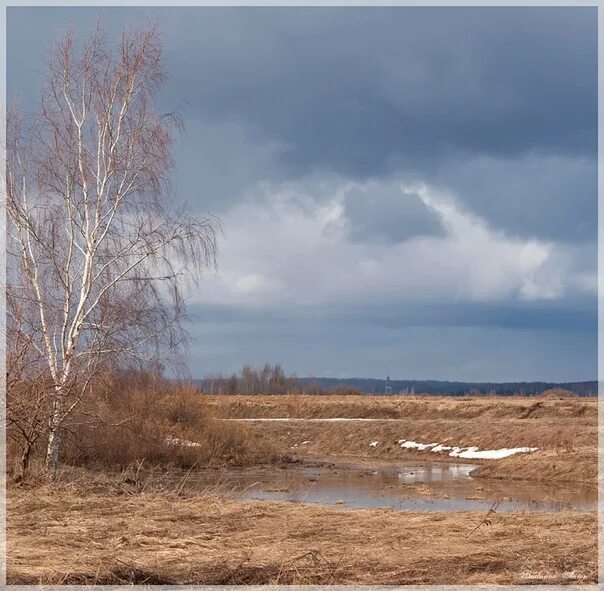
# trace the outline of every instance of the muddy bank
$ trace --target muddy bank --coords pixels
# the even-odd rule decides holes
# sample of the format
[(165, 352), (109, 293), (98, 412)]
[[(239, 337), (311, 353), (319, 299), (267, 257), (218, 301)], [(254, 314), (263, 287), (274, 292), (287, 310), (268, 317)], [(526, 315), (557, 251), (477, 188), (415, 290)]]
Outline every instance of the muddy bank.
[(527, 481), (584, 483), (590, 485), (594, 490), (597, 486), (598, 470), (597, 448), (582, 448), (573, 450), (557, 452), (553, 450), (542, 450), (529, 454), (481, 463), (472, 475), (477, 477), (493, 479), (510, 480), (523, 480)]
[(596, 513), (497, 513), (488, 524), (472, 532), (483, 520), (485, 512), (400, 513), (383, 509), (347, 511), (343, 509), (289, 503), (233, 502), (206, 496), (179, 496), (163, 494), (112, 495), (72, 490), (9, 490), (8, 505), (8, 583), (98, 583), (151, 582), (202, 584), (362, 584), (593, 583), (596, 579)]
[[(496, 451), (505, 448), (538, 448), (531, 453), (519, 453), (503, 460), (474, 457), (470, 460), (488, 468), (478, 474), (484, 477), (526, 479), (557, 482), (580, 482), (595, 485), (597, 470), (596, 427), (592, 420), (584, 421), (576, 418), (557, 421), (542, 419), (529, 422), (517, 419), (486, 420), (425, 420), (421, 419), (359, 420), (354, 419), (336, 420), (332, 419), (267, 420), (225, 421), (230, 424), (243, 424), (258, 437), (270, 442), (282, 452), (301, 459), (316, 458), (336, 461), (360, 459), (368, 461), (428, 461), (436, 459), (440, 461), (460, 462), (459, 456), (450, 456), (452, 448), (459, 447)], [(406, 447), (407, 442), (422, 442), (422, 447)], [(429, 447), (430, 442), (441, 445)]]
[(563, 451), (580, 447), (595, 447), (597, 442), (596, 425), (563, 425), (559, 422), (542, 421), (529, 425), (521, 421), (507, 420), (485, 423), (478, 421), (438, 420), (341, 420), (323, 420), (267, 421), (259, 419), (242, 423), (228, 420), (227, 424), (244, 425), (259, 436), (273, 441), (285, 449), (293, 448), (298, 452), (328, 454), (361, 455), (369, 457), (392, 456), (399, 453), (401, 458), (412, 449), (401, 448), (400, 440), (407, 440), (428, 443), (437, 442), (447, 446), (476, 447), (482, 449), (492, 449), (525, 447)]

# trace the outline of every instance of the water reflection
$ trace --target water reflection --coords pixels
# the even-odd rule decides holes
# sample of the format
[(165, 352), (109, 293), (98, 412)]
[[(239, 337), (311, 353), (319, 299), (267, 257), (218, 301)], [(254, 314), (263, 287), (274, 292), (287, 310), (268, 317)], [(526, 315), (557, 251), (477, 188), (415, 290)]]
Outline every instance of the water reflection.
[(187, 486), (196, 487), (216, 486), (233, 498), (315, 503), (327, 505), (336, 504), (355, 509), (389, 507), (395, 510), (428, 510), (439, 511), (488, 509), (495, 499), (503, 499), (497, 511), (526, 510), (536, 511), (595, 510), (597, 501), (597, 491), (588, 487), (567, 485), (473, 479), (470, 474), (476, 466), (472, 464), (453, 464), (423, 461), (421, 464), (406, 464), (369, 469), (355, 466), (313, 467), (290, 466), (285, 469), (270, 468), (259, 470), (232, 469), (218, 473), (199, 473), (190, 479)]

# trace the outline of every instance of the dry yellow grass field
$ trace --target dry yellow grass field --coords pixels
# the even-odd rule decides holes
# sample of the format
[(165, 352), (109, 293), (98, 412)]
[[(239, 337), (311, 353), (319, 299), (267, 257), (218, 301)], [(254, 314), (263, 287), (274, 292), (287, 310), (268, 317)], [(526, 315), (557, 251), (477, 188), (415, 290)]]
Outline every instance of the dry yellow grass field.
[(287, 395), (272, 396), (262, 395), (247, 396), (243, 395), (223, 396), (204, 395), (204, 401), (215, 409), (217, 416), (237, 418), (266, 417), (328, 418), (333, 417), (367, 418), (480, 419), (516, 418), (521, 419), (553, 418), (597, 418), (596, 398), (560, 397), (466, 397), (406, 395), (397, 396)]
[[(178, 486), (177, 467), (273, 465), (287, 466), (288, 455), (297, 460), (357, 461), (367, 466), (406, 460), (460, 461), (442, 454), (400, 448), (399, 439), (492, 449), (523, 446), (539, 447), (539, 451), (499, 460), (473, 460), (481, 477), (595, 484), (597, 469), (597, 406), (595, 400), (568, 398), (499, 398), (254, 396), (210, 397), (187, 391), (164, 397), (159, 408), (153, 396), (134, 395), (120, 403), (121, 415), (134, 417), (118, 430), (80, 434), (89, 451), (72, 444), (66, 448), (73, 463), (52, 486), (33, 479), (20, 485), (11, 484), (8, 493), (8, 578), (10, 583), (50, 584), (137, 583), (239, 584), (453, 584), (594, 583), (596, 579), (596, 513), (565, 510), (555, 513), (529, 511), (497, 512), (484, 523), (485, 511), (394, 511), (390, 509), (356, 509), (291, 502), (239, 501)], [(372, 418), (368, 421), (255, 421), (240, 423), (224, 419), (257, 418)], [(160, 462), (147, 481), (132, 473), (147, 454)], [(166, 445), (168, 435), (200, 443), (200, 447)], [(430, 486), (419, 484), (416, 492), (432, 494)]]
[(164, 493), (123, 494), (65, 489), (10, 490), (8, 506), (8, 579), (10, 583), (83, 584), (98, 583), (295, 584), (528, 583), (593, 583), (596, 579), (596, 513), (495, 513), (490, 523), (471, 531), (483, 521), (485, 512), (395, 512), (387, 510), (349, 510), (301, 504), (226, 501), (206, 495), (177, 496)]
[[(207, 403), (217, 417), (229, 419), (278, 418), (313, 419), (309, 421), (247, 421), (243, 423), (257, 435), (277, 446), (279, 450), (296, 456), (329, 459), (437, 459), (445, 461), (459, 461), (446, 455), (401, 448), (397, 441), (404, 439), (425, 443), (436, 442), (453, 446), (476, 446), (482, 449), (498, 449), (506, 447), (536, 447), (539, 451), (499, 460), (487, 460), (479, 469), (480, 476), (488, 477), (589, 483), (595, 486), (597, 478), (597, 401), (591, 398), (515, 397), (454, 398), (450, 397), (286, 396), (229, 396), (225, 397), (206, 397)], [(363, 418), (371, 421), (316, 421), (328, 418)], [(374, 448), (369, 444), (375, 441), (380, 442)]]

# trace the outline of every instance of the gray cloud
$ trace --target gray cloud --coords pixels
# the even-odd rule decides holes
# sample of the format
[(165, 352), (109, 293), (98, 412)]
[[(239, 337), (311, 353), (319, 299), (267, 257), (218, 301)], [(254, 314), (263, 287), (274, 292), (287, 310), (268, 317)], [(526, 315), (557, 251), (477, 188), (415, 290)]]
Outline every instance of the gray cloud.
[(301, 167), (329, 166), (346, 175), (383, 173), (392, 155), (425, 165), (459, 150), (500, 155), (518, 154), (531, 150), (593, 153), (596, 137), (593, 122), (597, 108), (595, 11), (587, 9), (346, 9), (250, 9), (181, 14), (181, 25), (198, 35), (180, 35), (169, 58), (180, 93), (184, 89), (191, 103), (211, 117), (238, 118), (293, 146), (287, 161)]
[(581, 242), (594, 244), (597, 237), (597, 163), (595, 157), (566, 157), (555, 155), (544, 156), (531, 153), (519, 158), (499, 159), (485, 156), (469, 159), (457, 159), (446, 164), (435, 176), (443, 186), (448, 188), (458, 195), (468, 208), (487, 219), (494, 226), (502, 229), (513, 235), (530, 236), (565, 242)]
[(176, 170), (173, 175), (173, 186), (175, 193), (188, 201), (194, 206), (220, 215), (249, 192), (255, 194), (259, 184), (268, 179), (275, 181), (285, 181), (288, 173), (276, 163), (285, 146), (251, 134), (241, 125), (234, 123), (206, 123), (189, 116), (186, 121), (186, 132), (175, 145)]
[(351, 242), (375, 242), (398, 243), (413, 237), (441, 233), (442, 229), (439, 216), (427, 207), (415, 191), (403, 191), (397, 183), (383, 185), (372, 183), (362, 188), (357, 186), (346, 194), (344, 213), (346, 217), (348, 232)]
[[(162, 110), (180, 109), (188, 132), (175, 146), (174, 190), (196, 209), (216, 213), (226, 222), (220, 261), (226, 279), (206, 281), (194, 296), (205, 312), (192, 326), (195, 342), (189, 358), (199, 372), (234, 370), (245, 361), (281, 361), (298, 373), (470, 379), (592, 379), (596, 372), (597, 152), (597, 8), (560, 8), (407, 8), (62, 8), (8, 7), (8, 95), (32, 110), (42, 77), (42, 60), (48, 47), (70, 22), (79, 34), (93, 29), (97, 16), (112, 36), (123, 26), (156, 20), (164, 38), (168, 82), (159, 100)], [(402, 178), (409, 185), (419, 182), (450, 196), (459, 209), (446, 222), (413, 193), (401, 197), (397, 190)], [(339, 202), (336, 193), (346, 184), (355, 187)], [(440, 306), (418, 304), (435, 298)]]
[(571, 381), (596, 378), (597, 372), (597, 331), (586, 332), (550, 329), (544, 331), (526, 327), (458, 326), (414, 326), (406, 327), (358, 324), (353, 322), (334, 324), (324, 317), (295, 319), (290, 317), (286, 323), (263, 322), (258, 323), (211, 321), (197, 323), (193, 329), (197, 345), (190, 355), (196, 374), (237, 371), (243, 363), (261, 364), (270, 358), (300, 375), (318, 375), (338, 377), (366, 376), (383, 377), (387, 374), (400, 379), (443, 379), (488, 381), (534, 380)]
[(459, 302), (425, 303), (421, 302), (375, 306), (369, 304), (341, 307), (326, 305), (309, 308), (299, 307), (294, 310), (280, 305), (269, 310), (263, 309), (237, 308), (226, 305), (192, 305), (190, 311), (194, 319), (201, 323), (220, 323), (226, 325), (250, 326), (253, 331), (266, 324), (287, 328), (293, 317), (299, 324), (324, 323), (342, 328), (351, 325), (358, 327), (400, 330), (412, 327), (485, 327), (505, 329), (515, 328), (543, 331), (564, 331), (581, 333), (589, 339), (593, 339), (597, 333), (597, 305), (593, 300), (578, 299), (571, 308), (562, 306), (557, 302), (471, 303)]
[[(443, 180), (459, 188), (459, 198), (508, 230), (581, 240), (594, 235), (597, 92), (597, 27), (596, 8), (274, 8), (9, 8), (8, 49), (20, 59), (8, 60), (9, 88), (29, 96), (40, 76), (39, 59), (68, 21), (82, 30), (90, 29), (98, 15), (113, 35), (122, 26), (150, 19), (159, 21), (165, 42), (169, 82), (161, 99), (165, 109), (181, 108), (189, 130), (179, 155), (179, 184), (193, 200), (213, 205), (235, 200), (255, 182), (305, 176), (322, 170), (360, 180), (404, 173), (430, 181), (444, 168)], [(201, 196), (193, 184), (201, 175), (206, 189)], [(482, 187), (492, 172), (497, 179), (496, 187)], [(528, 206), (527, 213), (514, 220), (514, 210)], [(544, 203), (551, 210), (547, 217), (540, 213)], [(549, 215), (560, 218), (548, 223)]]

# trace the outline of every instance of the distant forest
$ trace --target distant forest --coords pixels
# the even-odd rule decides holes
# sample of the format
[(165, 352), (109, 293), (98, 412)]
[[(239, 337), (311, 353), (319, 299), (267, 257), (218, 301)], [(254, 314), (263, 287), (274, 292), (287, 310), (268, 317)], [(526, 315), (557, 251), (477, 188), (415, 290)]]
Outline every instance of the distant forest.
[(201, 391), (207, 394), (233, 395), (238, 394), (289, 394), (300, 393), (320, 395), (333, 394), (387, 394), (398, 395), (421, 394), (458, 396), (477, 395), (500, 395), (504, 396), (519, 395), (538, 395), (547, 390), (554, 389), (563, 389), (581, 396), (597, 396), (597, 381), (565, 382), (464, 382), (429, 380), (392, 380), (368, 378), (346, 378), (300, 377), (287, 374), (280, 365), (265, 364), (262, 368), (257, 369), (247, 365), (238, 373), (227, 376), (219, 374), (193, 381)]
[[(571, 382), (567, 383), (553, 382), (507, 382), (503, 383), (487, 382), (463, 382), (428, 380), (391, 380), (389, 384), (393, 395), (406, 394), (437, 394), (457, 396), (468, 395), (537, 395), (549, 389), (562, 389), (575, 393), (580, 396), (596, 396), (598, 381)], [(388, 381), (382, 379), (360, 378), (341, 379), (329, 378), (302, 378), (298, 380), (303, 384), (311, 381), (319, 383), (322, 388), (336, 388), (346, 385), (367, 394), (385, 394)]]

